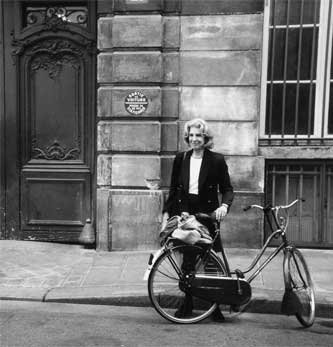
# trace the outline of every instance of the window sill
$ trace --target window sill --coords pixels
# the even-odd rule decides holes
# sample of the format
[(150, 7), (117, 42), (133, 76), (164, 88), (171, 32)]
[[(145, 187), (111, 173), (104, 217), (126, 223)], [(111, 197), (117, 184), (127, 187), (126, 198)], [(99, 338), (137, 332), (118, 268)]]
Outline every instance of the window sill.
[(303, 138), (305, 139), (297, 138), (299, 139), (291, 138), (261, 138), (263, 139), (259, 139), (259, 147), (265, 147), (270, 146), (268, 147), (283, 146), (308, 147), (316, 146), (332, 146), (333, 144), (333, 138), (325, 138), (327, 139), (319, 138)]

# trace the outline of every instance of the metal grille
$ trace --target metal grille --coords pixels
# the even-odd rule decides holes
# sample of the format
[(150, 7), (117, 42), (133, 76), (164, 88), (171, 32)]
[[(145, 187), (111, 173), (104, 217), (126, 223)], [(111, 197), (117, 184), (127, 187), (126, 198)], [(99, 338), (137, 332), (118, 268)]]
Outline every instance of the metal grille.
[[(332, 204), (333, 194), (332, 190), (333, 178), (333, 166), (323, 162), (311, 162), (307, 161), (303, 162), (285, 162), (273, 161), (268, 163), (266, 173), (266, 202), (274, 205), (287, 204), (297, 198), (302, 198), (306, 201), (298, 203), (291, 211), (288, 230), (288, 238), (299, 246), (333, 247), (333, 217)], [(265, 230), (266, 234), (270, 232), (266, 226)]]
[(320, 0), (271, 0), (269, 27), (269, 53), (267, 77), (266, 113), (265, 134), (270, 137), (274, 135), (281, 137), (308, 138), (314, 134), (314, 110), (316, 86), (317, 47), (318, 41), (319, 17)]

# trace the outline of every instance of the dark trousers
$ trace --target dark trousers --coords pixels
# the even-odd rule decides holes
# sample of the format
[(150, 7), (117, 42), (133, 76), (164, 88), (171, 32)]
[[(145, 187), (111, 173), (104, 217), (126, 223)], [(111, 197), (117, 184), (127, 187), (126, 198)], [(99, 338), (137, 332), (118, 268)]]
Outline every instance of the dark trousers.
[[(204, 213), (210, 214), (211, 212), (204, 211), (201, 207), (200, 201), (198, 195), (190, 194), (188, 196), (189, 206), (189, 210), (188, 212), (192, 215), (194, 215), (199, 212)], [(215, 227), (213, 223), (214, 222), (209, 222), (205, 221), (203, 222), (199, 220), (203, 224), (207, 227), (212, 237), (216, 236), (215, 235)], [(216, 252), (220, 252), (221, 250), (221, 242), (219, 238), (214, 242), (213, 248)]]
[(199, 196), (194, 194), (189, 194), (188, 197), (189, 206), (189, 210), (188, 212), (192, 215), (193, 215), (199, 212), (204, 212), (206, 211), (202, 211), (202, 207), (201, 209), (200, 204)]

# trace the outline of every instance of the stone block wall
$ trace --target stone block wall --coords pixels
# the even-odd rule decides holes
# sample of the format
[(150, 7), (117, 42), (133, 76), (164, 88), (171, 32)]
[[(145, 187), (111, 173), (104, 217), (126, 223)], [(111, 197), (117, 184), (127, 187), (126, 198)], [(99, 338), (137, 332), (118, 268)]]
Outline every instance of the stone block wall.
[[(235, 205), (223, 226), (228, 246), (256, 247), (261, 245), (262, 231), (258, 226), (261, 222), (250, 216), (248, 222), (243, 223), (245, 217), (241, 215), (241, 208), (249, 203), (258, 203), (262, 199), (264, 175), (264, 160), (258, 154), (258, 135), (261, 49), (263, 18), (263, 0), (247, 2), (239, 0), (208, 1), (204, 7), (201, 0), (98, 0), (97, 112), (98, 118), (97, 135), (97, 247), (104, 250), (145, 249), (156, 248), (163, 204), (169, 183), (173, 158), (176, 151), (186, 149), (182, 136), (183, 125), (187, 120), (199, 117), (209, 121), (215, 136), (215, 150), (225, 154), (236, 193)], [(125, 102), (130, 94), (140, 92), (144, 97), (144, 111), (136, 114), (128, 111)], [(160, 188), (150, 190), (147, 185), (147, 179), (159, 179)]]

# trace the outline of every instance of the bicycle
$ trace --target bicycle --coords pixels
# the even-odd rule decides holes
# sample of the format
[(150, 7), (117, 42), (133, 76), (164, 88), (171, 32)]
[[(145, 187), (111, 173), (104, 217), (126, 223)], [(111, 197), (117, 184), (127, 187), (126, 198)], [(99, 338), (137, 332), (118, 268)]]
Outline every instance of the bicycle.
[[(239, 311), (241, 306), (248, 304), (251, 298), (252, 292), (250, 284), (267, 265), (283, 250), (284, 254), (283, 269), (285, 289), (283, 314), (294, 315), (304, 327), (309, 327), (313, 324), (315, 317), (315, 301), (313, 285), (308, 267), (301, 252), (287, 240), (286, 232), (289, 220), (289, 209), (300, 200), (297, 199), (288, 205), (282, 206), (270, 206), (264, 207), (257, 205), (247, 206), (244, 211), (254, 208), (262, 210), (272, 232), (263, 246), (248, 268), (243, 271), (239, 269), (231, 271), (222, 244), (222, 259), (212, 248), (213, 243), (199, 243), (192, 245), (185, 244), (170, 236), (162, 248), (149, 258), (147, 273), (149, 298), (153, 306), (160, 315), (171, 322), (187, 324), (200, 322), (209, 316), (219, 304), (227, 305), (233, 312)], [(280, 238), (281, 242), (257, 269), (245, 280), (245, 275), (250, 273), (259, 262), (273, 238)], [(191, 296), (191, 314), (179, 318), (175, 312), (184, 301), (186, 296)], [(215, 230), (213, 241), (220, 237), (219, 223), (214, 222)], [(203, 222), (212, 217), (198, 213), (197, 218)], [(285, 211), (285, 218), (280, 215), (280, 211)]]

